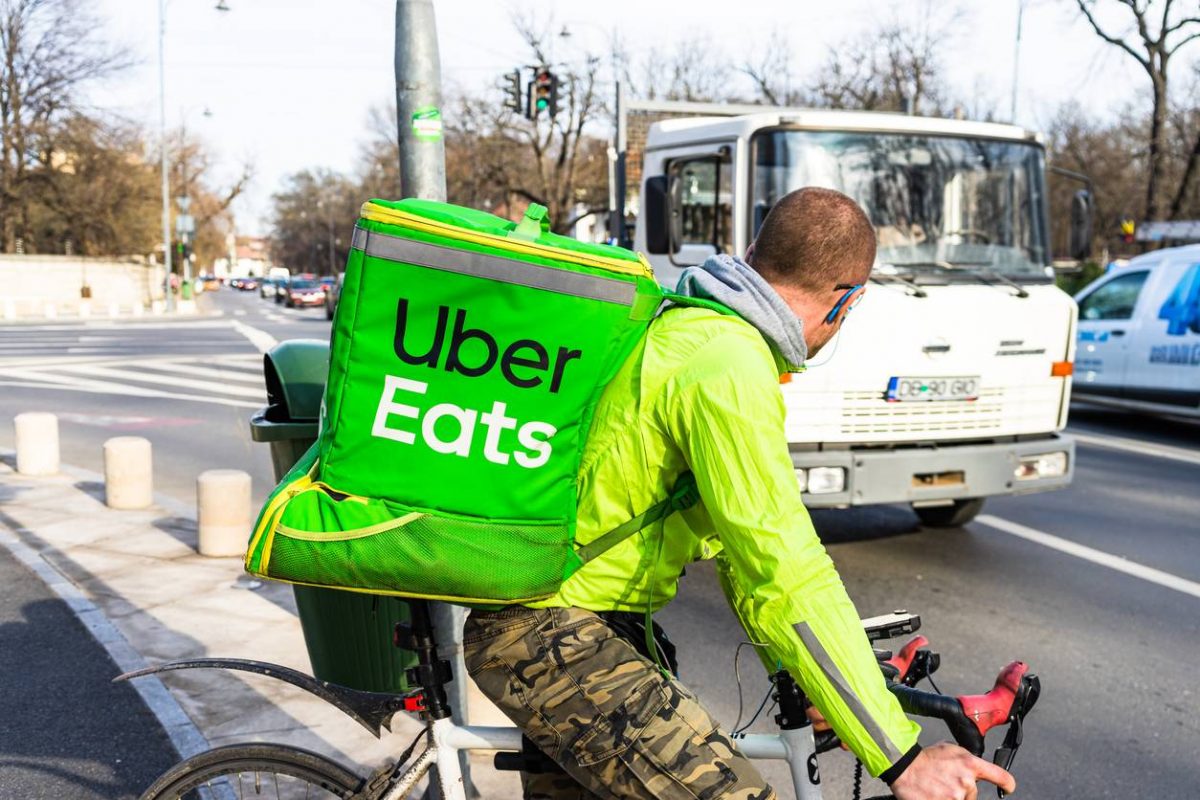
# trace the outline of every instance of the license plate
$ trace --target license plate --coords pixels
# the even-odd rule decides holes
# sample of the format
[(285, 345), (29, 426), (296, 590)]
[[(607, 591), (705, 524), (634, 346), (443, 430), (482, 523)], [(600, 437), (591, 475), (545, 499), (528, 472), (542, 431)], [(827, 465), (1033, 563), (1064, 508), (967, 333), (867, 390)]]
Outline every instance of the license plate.
[(958, 377), (891, 377), (886, 392), (886, 401), (893, 402), (968, 401), (978, 399), (979, 376), (962, 376)]

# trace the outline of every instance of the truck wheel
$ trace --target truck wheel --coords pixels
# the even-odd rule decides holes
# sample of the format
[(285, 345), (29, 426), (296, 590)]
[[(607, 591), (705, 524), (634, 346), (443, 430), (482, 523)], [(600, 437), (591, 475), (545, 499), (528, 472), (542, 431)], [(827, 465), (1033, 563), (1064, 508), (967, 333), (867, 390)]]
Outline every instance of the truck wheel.
[(952, 505), (913, 508), (923, 526), (929, 528), (945, 528), (960, 527), (972, 521), (982, 510), (985, 502), (985, 498), (972, 498), (974, 499), (955, 500)]

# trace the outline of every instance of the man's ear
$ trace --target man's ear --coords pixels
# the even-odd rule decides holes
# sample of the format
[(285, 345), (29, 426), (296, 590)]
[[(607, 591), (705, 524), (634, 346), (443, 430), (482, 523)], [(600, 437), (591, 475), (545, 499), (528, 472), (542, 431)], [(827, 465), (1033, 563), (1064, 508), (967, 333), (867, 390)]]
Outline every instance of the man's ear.
[(753, 260), (755, 249), (755, 244), (753, 241), (748, 247), (745, 253), (744, 260), (753, 267)]

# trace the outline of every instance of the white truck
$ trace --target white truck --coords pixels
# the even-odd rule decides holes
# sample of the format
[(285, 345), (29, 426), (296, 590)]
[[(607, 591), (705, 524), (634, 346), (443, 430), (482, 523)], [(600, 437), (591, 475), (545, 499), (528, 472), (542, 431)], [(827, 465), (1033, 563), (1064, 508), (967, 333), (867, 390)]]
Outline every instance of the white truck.
[[(856, 199), (878, 231), (878, 255), (869, 290), (844, 330), (793, 380), (782, 386), (788, 410), (787, 431), (796, 474), (810, 508), (909, 503), (927, 527), (958, 526), (978, 515), (986, 497), (1044, 491), (1068, 486), (1074, 470), (1074, 442), (1062, 433), (1067, 420), (1077, 315), (1074, 300), (1055, 286), (1051, 259), (1045, 149), (1037, 136), (1014, 126), (877, 113), (660, 103), (640, 105), (661, 118), (646, 129), (633, 247), (647, 254), (661, 282), (671, 286), (685, 266), (699, 264), (716, 251), (743, 255), (774, 201), (803, 185), (834, 188)], [(1088, 242), (1091, 217), (1073, 213), (1072, 242)], [(1083, 209), (1091, 198), (1076, 194)]]

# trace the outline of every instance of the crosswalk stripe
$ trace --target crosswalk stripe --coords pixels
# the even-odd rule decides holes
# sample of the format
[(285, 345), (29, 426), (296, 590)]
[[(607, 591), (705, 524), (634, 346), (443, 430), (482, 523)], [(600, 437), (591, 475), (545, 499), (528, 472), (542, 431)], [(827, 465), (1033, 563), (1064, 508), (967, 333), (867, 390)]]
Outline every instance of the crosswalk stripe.
[(217, 394), (233, 395), (265, 399), (265, 389), (255, 389), (225, 385), (208, 381), (192, 380), (165, 375), (150, 375), (136, 371), (92, 365), (78, 364), (65, 367), (60, 370), (64, 372), (128, 380), (139, 382), (157, 384), (210, 391)]
[(173, 399), (244, 408), (260, 408), (264, 403), (212, 396), (203, 396), (136, 388), (118, 384), (107, 384), (103, 382), (84, 382), (64, 376), (39, 375), (34, 380), (0, 380), (0, 386), (42, 389), (53, 389), (98, 394), (110, 394), (124, 396)]
[(196, 362), (149, 361), (138, 364), (139, 368), (160, 371), (179, 373), (187, 375), (262, 384), (264, 379), (260, 368), (256, 373), (241, 369), (211, 368), (199, 366)]

